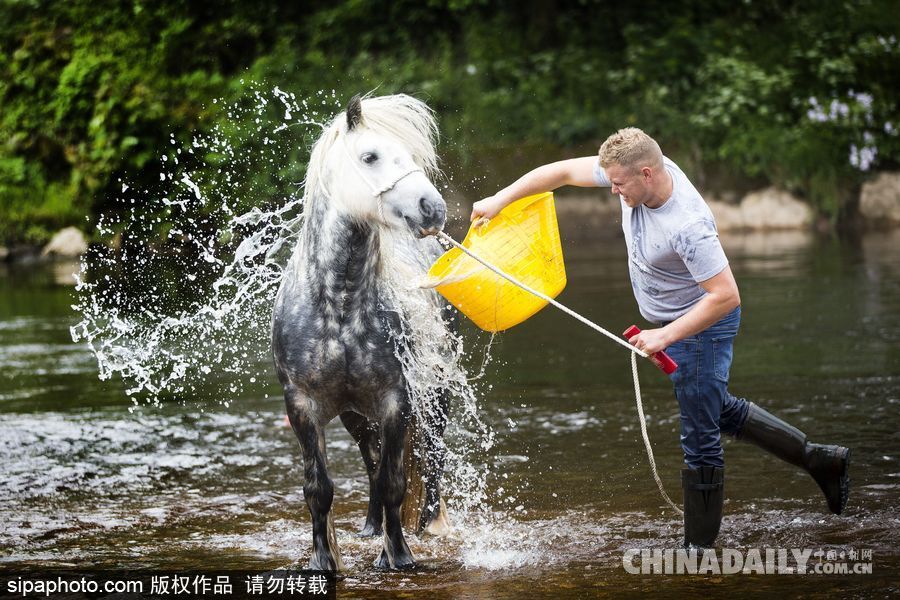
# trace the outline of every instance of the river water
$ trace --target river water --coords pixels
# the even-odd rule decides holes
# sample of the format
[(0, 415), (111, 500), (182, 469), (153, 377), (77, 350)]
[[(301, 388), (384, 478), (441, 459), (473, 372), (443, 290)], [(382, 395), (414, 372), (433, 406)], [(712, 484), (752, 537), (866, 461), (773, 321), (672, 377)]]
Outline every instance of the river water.
[[(628, 574), (621, 563), (627, 550), (679, 547), (680, 517), (665, 506), (652, 480), (637, 421), (627, 352), (551, 308), (494, 340), (480, 396), (483, 416), (496, 433), (496, 443), (484, 457), (489, 499), (482, 513), (457, 526), (458, 535), (448, 540), (408, 538), (421, 567), (410, 573), (382, 573), (371, 567), (381, 541), (354, 537), (364, 519), (367, 493), (362, 463), (349, 435), (334, 423), (327, 433), (339, 542), (347, 571), (338, 588), (339, 597), (491, 598), (533, 596), (576, 597), (659, 590), (677, 596), (707, 591), (891, 596), (900, 585), (900, 231), (837, 239), (792, 232), (722, 237), (742, 292), (743, 316), (730, 388), (794, 423), (816, 441), (838, 442), (852, 448), (852, 492), (845, 516), (830, 515), (814, 483), (803, 473), (737, 441), (726, 443), (726, 506), (719, 546), (738, 550), (778, 548), (844, 553), (871, 551), (872, 574), (784, 576), (743, 574), (714, 576)], [(230, 401), (133, 406), (119, 380), (99, 381), (94, 356), (71, 339), (73, 291), (65, 282), (72, 266), (0, 269), (0, 569), (34, 566), (187, 569), (270, 569), (306, 563), (310, 551), (310, 524), (303, 498), (299, 448), (285, 424), (276, 377), (243, 387)], [(615, 331), (639, 321), (627, 279), (624, 244), (613, 227), (596, 234), (582, 219), (561, 219), (569, 282), (559, 300)], [(641, 366), (644, 408), (660, 474), (671, 497), (680, 499), (677, 408), (666, 378), (648, 363)], [(465, 332), (473, 374), (479, 368), (489, 336), (469, 329)], [(271, 373), (267, 351), (259, 349), (259, 370)]]

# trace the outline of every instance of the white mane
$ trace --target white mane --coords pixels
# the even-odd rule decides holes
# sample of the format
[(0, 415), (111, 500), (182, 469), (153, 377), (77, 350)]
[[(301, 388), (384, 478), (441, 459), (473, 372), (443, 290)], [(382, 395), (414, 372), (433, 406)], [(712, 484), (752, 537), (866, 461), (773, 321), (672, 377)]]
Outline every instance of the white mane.
[[(362, 110), (360, 126), (373, 132), (393, 139), (408, 149), (414, 161), (431, 180), (440, 175), (435, 148), (438, 137), (438, 128), (432, 111), (424, 102), (404, 94), (375, 97), (364, 97), (361, 102)], [(310, 207), (317, 197), (328, 195), (328, 184), (327, 161), (335, 145), (348, 133), (345, 113), (341, 112), (325, 128), (322, 134), (313, 147), (304, 184), (304, 205)]]

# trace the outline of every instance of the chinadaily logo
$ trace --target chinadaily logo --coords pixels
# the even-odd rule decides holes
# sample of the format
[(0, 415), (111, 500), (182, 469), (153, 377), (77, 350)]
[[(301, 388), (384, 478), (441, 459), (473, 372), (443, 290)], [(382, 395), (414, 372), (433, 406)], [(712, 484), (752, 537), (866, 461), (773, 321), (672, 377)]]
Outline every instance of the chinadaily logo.
[(692, 574), (706, 575), (753, 574), (788, 574), (863, 575), (873, 573), (872, 549), (829, 550), (817, 549), (755, 548), (747, 549), (692, 549), (630, 549), (625, 551), (622, 558), (622, 566), (629, 574), (660, 574), (669, 575)]

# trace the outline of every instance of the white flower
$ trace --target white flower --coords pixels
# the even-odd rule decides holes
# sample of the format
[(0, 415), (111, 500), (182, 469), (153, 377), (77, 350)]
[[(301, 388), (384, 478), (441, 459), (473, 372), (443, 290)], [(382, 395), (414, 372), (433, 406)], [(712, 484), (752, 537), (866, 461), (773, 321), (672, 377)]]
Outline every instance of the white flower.
[(849, 161), (852, 166), (864, 172), (869, 170), (877, 156), (877, 148), (873, 146), (863, 146), (862, 148), (858, 148), (855, 144), (851, 144), (850, 147)]

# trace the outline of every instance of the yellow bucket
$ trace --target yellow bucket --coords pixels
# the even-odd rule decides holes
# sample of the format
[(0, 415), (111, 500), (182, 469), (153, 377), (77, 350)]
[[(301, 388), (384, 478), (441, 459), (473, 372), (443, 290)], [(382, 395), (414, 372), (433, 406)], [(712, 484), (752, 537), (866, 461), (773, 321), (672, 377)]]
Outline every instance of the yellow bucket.
[[(484, 260), (537, 291), (554, 298), (565, 288), (566, 278), (553, 194), (548, 192), (519, 199), (508, 206), (484, 226), (471, 225), (462, 245)], [(484, 330), (494, 332), (505, 330), (526, 320), (545, 306), (547, 302), (522, 289), (491, 271), (457, 248), (452, 248), (440, 257), (429, 270), (429, 281), (438, 282), (436, 289), (449, 301)]]

